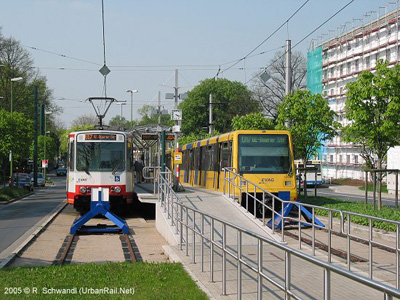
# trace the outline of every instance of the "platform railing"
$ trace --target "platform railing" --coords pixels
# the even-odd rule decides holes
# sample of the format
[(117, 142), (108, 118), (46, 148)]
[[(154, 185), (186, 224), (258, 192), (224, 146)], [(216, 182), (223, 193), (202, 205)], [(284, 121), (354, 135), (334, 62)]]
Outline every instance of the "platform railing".
[[(285, 242), (285, 223), (293, 223), (298, 225), (298, 247), (302, 250), (302, 237), (303, 227), (311, 227), (311, 245), (312, 255), (314, 256), (316, 252), (316, 230), (323, 230), (328, 233), (327, 242), (327, 262), (332, 263), (333, 236), (340, 236), (346, 240), (346, 265), (348, 270), (351, 271), (351, 257), (358, 254), (352, 252), (352, 243), (362, 243), (368, 246), (368, 270), (369, 278), (373, 279), (374, 274), (373, 269), (374, 260), (373, 247), (380, 247), (395, 254), (395, 264), (396, 288), (400, 289), (400, 247), (399, 243), (400, 233), (400, 222), (346, 211), (342, 211), (334, 209), (296, 202), (295, 206), (298, 208), (298, 217), (284, 216), (281, 207), (294, 202), (283, 200), (258, 185), (251, 182), (239, 174), (237, 174), (233, 168), (224, 168), (224, 195), (234, 201), (239, 203), (245, 201), (242, 205), (247, 211), (253, 215), (255, 219), (259, 218), (265, 227), (269, 218), (266, 217), (268, 211), (273, 221), (277, 215), (282, 218), (282, 224), (280, 232), (282, 242)], [(392, 244), (380, 242), (373, 238), (375, 233), (372, 225), (377, 222), (382, 222), (395, 229), (395, 234)], [(316, 223), (316, 211), (325, 211), (324, 214), (328, 216), (326, 220), (326, 226), (321, 226)], [(364, 223), (369, 225), (365, 229), (356, 234), (354, 229), (361, 227), (350, 221), (355, 218), (365, 219)], [(301, 207), (307, 208), (311, 214), (311, 222), (301, 218)], [(262, 194), (261, 200), (256, 197), (257, 192)], [(249, 204), (251, 200), (253, 209), (249, 211)], [(270, 204), (266, 203), (265, 199), (271, 199)], [(271, 226), (272, 232), (275, 233), (275, 226)], [(262, 216), (257, 217), (257, 211)], [(244, 195), (244, 199), (239, 199)]]
[[(152, 180), (153, 182), (153, 193), (155, 194), (157, 190), (157, 185), (159, 173), (161, 172), (161, 167), (159, 166), (151, 166), (147, 167), (144, 167), (142, 173), (143, 171), (143, 177), (147, 180)], [(168, 169), (170, 168), (165, 167), (164, 177), (166, 177), (170, 182), (172, 179), (172, 172)]]
[[(211, 282), (221, 281), (221, 288), (223, 296), (228, 294), (228, 281), (235, 284), (237, 300), (249, 295), (249, 284), (243, 285), (243, 278), (250, 279), (257, 286), (252, 292), (257, 294), (257, 299), (262, 299), (263, 293), (274, 290), (270, 286), (272, 285), (282, 292), (286, 300), (290, 298), (299, 299), (308, 298), (307, 285), (303, 290), (299, 287), (300, 283), (296, 281), (296, 285), (292, 284), (292, 274), (297, 271), (298, 259), (303, 262), (310, 263), (313, 269), (318, 268), (311, 273), (316, 275), (318, 280), (318, 269), (323, 270), (323, 279), (319, 292), (323, 294), (323, 299), (331, 299), (333, 281), (339, 278), (345, 278), (382, 293), (382, 299), (391, 299), (395, 297), (400, 297), (400, 290), (394, 288), (368, 278), (359, 275), (291, 248), (281, 243), (274, 241), (196, 209), (184, 205), (172, 188), (172, 183), (160, 172), (158, 189), (160, 202), (164, 212), (171, 221), (171, 226), (175, 226), (175, 231), (179, 236), (179, 249), (191, 258), (191, 264), (200, 263), (201, 272), (209, 272)], [(283, 253), (283, 261), (282, 270), (271, 270), (271, 252)], [(228, 276), (228, 271), (234, 268), (237, 279), (232, 279), (232, 273)], [(296, 259), (296, 264), (292, 263), (292, 258)], [(272, 258), (277, 258), (275, 253)]]

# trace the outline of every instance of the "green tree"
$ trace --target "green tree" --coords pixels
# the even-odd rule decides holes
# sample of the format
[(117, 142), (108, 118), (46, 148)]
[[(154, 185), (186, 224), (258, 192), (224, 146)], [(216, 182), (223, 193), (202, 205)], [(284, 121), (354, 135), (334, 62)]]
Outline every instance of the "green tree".
[(320, 94), (312, 94), (308, 91), (304, 90), (298, 90), (291, 94), (286, 96), (284, 100), (278, 108), (277, 129), (286, 129), (291, 132), (295, 153), (295, 158), (305, 161), (310, 160), (312, 157), (321, 146), (323, 141), (331, 139), (336, 135), (340, 124), (334, 121), (335, 114), (330, 108), (326, 101)]
[(14, 112), (11, 118), (11, 113), (3, 109), (0, 109), (0, 130), (1, 134), (0, 145), (0, 153), (2, 168), (5, 168), (9, 157), (10, 150), (14, 151), (13, 152), (13, 162), (17, 163), (16, 166), (21, 162), (26, 161), (29, 157), (29, 148), (31, 143), (32, 143), (34, 131), (33, 128), (33, 121), (26, 118), (23, 113)]
[(90, 130), (95, 128), (94, 125), (83, 125), (79, 126), (74, 126), (70, 129), (63, 130), (61, 131), (59, 136), (60, 144), (59, 155), (62, 157), (67, 157), (68, 149), (68, 141), (69, 135), (71, 132), (83, 130)]
[(244, 116), (235, 116), (232, 121), (232, 130), (263, 130), (274, 129), (274, 125), (271, 119), (267, 118), (265, 118), (259, 111), (258, 113), (254, 113), (248, 114)]
[[(158, 116), (157, 109), (155, 106), (147, 105), (143, 105), (138, 111), (141, 117), (142, 118), (138, 121), (138, 125), (143, 125), (158, 124)], [(168, 114), (161, 114), (160, 121), (160, 125), (169, 126), (173, 126), (173, 121), (171, 120), (171, 116)]]
[(183, 136), (179, 138), (179, 145), (183, 145), (194, 142), (200, 140), (210, 138), (210, 137), (220, 135), (221, 133), (217, 131), (214, 131), (214, 134), (212, 135), (209, 133), (191, 133), (187, 135)]
[[(53, 139), (53, 137), (46, 135), (47, 136), (41, 135), (39, 136), (38, 137), (38, 161), (39, 159), (38, 165), (41, 167), (40, 161), (44, 159), (48, 159), (50, 161), (54, 161), (54, 159), (57, 155), (57, 147), (55, 139)], [(34, 149), (34, 145), (32, 142), (30, 149), (30, 157), (33, 157)], [(44, 147), (46, 147), (46, 151), (46, 155), (44, 155)], [(46, 146), (44, 144), (46, 141)]]
[(239, 82), (230, 81), (226, 79), (206, 79), (198, 85), (188, 92), (188, 98), (183, 101), (179, 106), (182, 110), (183, 114), (182, 127), (182, 132), (186, 135), (190, 133), (200, 133), (204, 127), (207, 127), (209, 122), (209, 95), (212, 94), (213, 108), (213, 116), (214, 128), (220, 132), (227, 132), (232, 129), (231, 124), (233, 117), (237, 115), (241, 116), (255, 112), (260, 111), (260, 104), (252, 98), (252, 94), (245, 85)]
[[(356, 81), (347, 84), (346, 103), (345, 107), (346, 113), (346, 117), (351, 123), (344, 128), (344, 140), (358, 144), (365, 150), (362, 154), (365, 155), (369, 149), (377, 160), (377, 169), (382, 169), (386, 154), (391, 147), (398, 145), (400, 138), (400, 133), (399, 129), (400, 123), (400, 65), (396, 65), (392, 68), (389, 68), (387, 62), (379, 61), (376, 66), (377, 70), (374, 74), (369, 71), (362, 72)], [(378, 172), (378, 209), (381, 209), (381, 186), (382, 176)]]

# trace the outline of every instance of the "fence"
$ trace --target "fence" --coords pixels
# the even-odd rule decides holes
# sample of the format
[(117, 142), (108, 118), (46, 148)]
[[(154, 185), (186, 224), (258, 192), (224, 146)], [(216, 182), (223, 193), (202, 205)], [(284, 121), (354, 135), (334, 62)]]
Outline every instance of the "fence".
[[(228, 198), (241, 203), (243, 207), (257, 219), (257, 207), (260, 212), (262, 225), (266, 226), (268, 211), (274, 221), (276, 215), (282, 219), (282, 224), (289, 223), (296, 223), (298, 226), (298, 233), (299, 249), (302, 249), (302, 227), (311, 227), (311, 239), (312, 255), (315, 256), (316, 234), (316, 230), (320, 230), (324, 231), (328, 234), (327, 241), (327, 261), (332, 263), (332, 245), (333, 235), (340, 236), (346, 239), (346, 259), (347, 269), (351, 271), (351, 257), (358, 254), (352, 252), (352, 243), (362, 243), (368, 245), (368, 268), (369, 278), (373, 280), (373, 247), (380, 247), (385, 249), (390, 252), (395, 253), (395, 265), (396, 287), (399, 290), (400, 282), (400, 272), (399, 268), (400, 258), (399, 240), (400, 232), (400, 222), (350, 212), (337, 210), (298, 202), (294, 204), (298, 211), (298, 217), (284, 216), (282, 209), (279, 213), (277, 207), (281, 208), (293, 202), (283, 200), (259, 186), (249, 181), (242, 176), (236, 173), (230, 168), (224, 168), (224, 174), (225, 182), (224, 193)], [(382, 222), (395, 229), (395, 244), (377, 242), (374, 238), (373, 224), (377, 222)], [(368, 232), (356, 234), (352, 231), (353, 226), (351, 220), (355, 218), (359, 218), (363, 219), (365, 224), (368, 224)], [(327, 216), (327, 226), (321, 226), (316, 223), (316, 210), (324, 211)], [(301, 219), (301, 210), (302, 206), (312, 213), (310, 220), (305, 219)], [(285, 226), (282, 225), (280, 233), (282, 242), (285, 242)], [(333, 221), (335, 216), (339, 220), (339, 224), (335, 225)], [(252, 202), (253, 211), (249, 212), (249, 202)], [(263, 194), (260, 200), (256, 196), (256, 192)], [(275, 226), (271, 227), (273, 234), (276, 231)], [(270, 199), (270, 205), (266, 204), (266, 199)], [(242, 199), (238, 199), (242, 194), (246, 195)]]
[[(191, 256), (191, 263), (200, 262), (201, 271), (205, 272), (207, 263), (211, 282), (221, 281), (221, 288), (223, 296), (227, 294), (228, 284), (230, 289), (234, 281), (238, 300), (249, 293), (249, 284), (242, 283), (249, 278), (256, 282), (256, 289), (257, 299), (261, 299), (266, 292), (283, 294), (286, 300), (292, 297), (296, 299), (308, 298), (309, 294), (292, 283), (294, 273), (299, 260), (303, 263), (310, 264), (314, 274), (320, 279), (312, 282), (314, 288), (320, 280), (321, 285), (316, 298), (331, 299), (333, 280), (349, 280), (370, 288), (368, 295), (374, 297), (379, 293), (385, 299), (392, 299), (393, 296), (400, 297), (400, 291), (380, 283), (335, 266), (328, 262), (324, 262), (277, 242), (256, 234), (213, 216), (184, 205), (173, 190), (171, 182), (166, 179), (163, 173), (159, 173), (158, 193), (162, 208), (175, 229), (175, 233), (179, 235), (179, 247), (187, 256)], [(283, 253), (283, 263), (279, 263), (280, 268), (275, 270), (278, 265), (272, 265), (271, 260), (277, 255), (272, 253), (277, 251)], [(256, 259), (250, 258), (251, 252), (255, 252)], [(318, 269), (323, 270), (323, 277), (319, 276)], [(337, 293), (342, 294), (341, 288)], [(270, 269), (274, 267), (274, 273)], [(273, 290), (268, 286), (274, 286)], [(354, 290), (353, 285), (349, 288)], [(356, 294), (361, 295), (359, 290)]]

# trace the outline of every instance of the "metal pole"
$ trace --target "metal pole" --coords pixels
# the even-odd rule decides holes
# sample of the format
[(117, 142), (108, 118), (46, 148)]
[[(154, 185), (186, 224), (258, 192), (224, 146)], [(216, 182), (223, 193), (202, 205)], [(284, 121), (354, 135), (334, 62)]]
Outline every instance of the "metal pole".
[(209, 97), (209, 132), (212, 136), (213, 134), (214, 129), (213, 126), (213, 115), (212, 98), (212, 94), (210, 94)]
[(373, 207), (375, 211), (376, 208), (376, 173), (377, 172), (373, 171)]
[[(11, 140), (10, 147), (10, 153), (9, 157), (10, 165), (10, 178), (11, 186), (13, 186), (12, 180), (13, 168), (13, 155), (12, 150), (13, 146), (13, 142)], [(11, 122), (13, 122), (13, 84), (11, 79), (11, 103), (10, 107), (11, 117)]]
[(131, 125), (132, 127), (133, 117), (133, 92), (132, 90), (130, 91), (131, 97), (131, 115), (130, 117)]
[(34, 187), (37, 187), (37, 175), (38, 167), (37, 169), (38, 153), (38, 146), (37, 142), (38, 132), (38, 86), (35, 86), (34, 95), (34, 144), (33, 164), (33, 169)]
[(398, 208), (398, 180), (399, 172), (398, 170), (396, 171), (395, 186), (396, 186), (395, 191), (395, 207)]
[(368, 200), (368, 171), (366, 171), (365, 174), (365, 207), (367, 206)]
[(317, 169), (313, 170), (315, 171), (315, 175), (314, 188), (314, 193), (316, 198), (317, 194)]
[(287, 95), (291, 93), (291, 82), (292, 78), (291, 69), (291, 40), (286, 40), (286, 57), (285, 76), (285, 83), (286, 81), (285, 90), (285, 95)]

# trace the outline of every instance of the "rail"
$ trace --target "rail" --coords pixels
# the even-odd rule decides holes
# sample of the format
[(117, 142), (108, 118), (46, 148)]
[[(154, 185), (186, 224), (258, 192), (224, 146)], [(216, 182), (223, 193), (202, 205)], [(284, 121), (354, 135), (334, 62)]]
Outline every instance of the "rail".
[[(158, 176), (161, 171), (161, 167), (159, 166), (150, 166), (148, 167), (144, 167), (142, 172), (143, 174), (144, 179), (147, 180), (153, 181), (153, 193), (155, 194), (157, 190), (157, 184)], [(167, 179), (167, 180), (171, 182), (172, 180), (172, 173), (167, 166), (165, 169), (164, 175)]]
[[(201, 271), (204, 272), (207, 264), (211, 282), (216, 282), (221, 278), (222, 288), (222, 294), (227, 296), (227, 282), (236, 282), (237, 299), (242, 299), (248, 292), (248, 281), (243, 285), (244, 278), (248, 279), (250, 273), (256, 276), (251, 277), (256, 284), (257, 299), (261, 299), (263, 292), (272, 291), (270, 287), (265, 287), (263, 280), (277, 288), (285, 295), (285, 299), (292, 297), (297, 300), (309, 296), (299, 289), (298, 282), (292, 284), (292, 275), (297, 269), (298, 263), (293, 263), (299, 259), (304, 262), (311, 263), (312, 267), (322, 269), (324, 274), (322, 283), (323, 299), (331, 299), (331, 289), (335, 286), (341, 288), (341, 285), (334, 285), (333, 281), (343, 277), (382, 293), (383, 299), (391, 299), (395, 297), (400, 297), (400, 290), (391, 287), (320, 260), (272, 240), (193, 208), (184, 205), (172, 188), (171, 182), (160, 172), (158, 189), (161, 206), (179, 237), (179, 249), (185, 252), (186, 256), (191, 256), (192, 263), (200, 262)], [(283, 271), (277, 276), (278, 270), (271, 271), (271, 254), (274, 250), (284, 254), (283, 264), (279, 264)], [(229, 270), (232, 270), (232, 264), (236, 270), (237, 279), (228, 278)], [(317, 277), (320, 272), (313, 272)], [(249, 256), (256, 255), (255, 259)], [(252, 240), (253, 246), (249, 245)], [(249, 250), (254, 253), (249, 254)]]
[[(333, 235), (342, 235), (346, 240), (346, 264), (349, 271), (351, 270), (352, 242), (363, 243), (368, 245), (368, 268), (369, 278), (373, 280), (373, 247), (382, 247), (396, 254), (395, 262), (396, 288), (399, 289), (400, 283), (400, 251), (399, 246), (400, 226), (400, 222), (375, 217), (351, 212), (338, 210), (297, 202), (294, 204), (298, 209), (298, 217), (284, 216), (282, 211), (277, 211), (282, 207), (292, 202), (283, 200), (258, 185), (251, 182), (242, 176), (236, 173), (230, 168), (224, 168), (224, 176), (225, 180), (224, 193), (227, 197), (237, 202), (240, 202), (239, 197), (244, 193), (244, 208), (257, 219), (257, 206), (260, 211), (262, 224), (266, 226), (266, 217), (268, 210), (272, 216), (273, 221), (277, 215), (282, 218), (282, 224), (288, 223), (296, 223), (298, 226), (298, 248), (302, 249), (302, 226), (311, 227), (311, 241), (312, 255), (315, 256), (316, 242), (316, 230), (323, 230), (328, 233), (327, 252), (327, 261), (332, 263)], [(395, 229), (395, 243), (392, 245), (374, 240), (374, 235), (373, 224), (376, 222), (382, 222), (391, 225)], [(353, 233), (351, 219), (360, 218), (365, 219), (365, 224), (368, 224), (368, 232), (359, 231), (358, 235)], [(328, 216), (326, 228), (315, 223), (316, 216), (316, 210), (325, 211)], [(311, 214), (311, 222), (301, 218), (301, 207), (307, 208)], [(285, 242), (285, 226), (282, 225), (281, 233), (281, 241)], [(249, 201), (252, 201), (253, 212), (249, 212)], [(335, 225), (333, 221), (336, 215), (340, 223)], [(256, 192), (262, 193), (262, 199), (257, 199)], [(267, 198), (272, 199), (269, 206), (266, 202)], [(271, 226), (272, 232), (275, 233), (275, 226)]]

